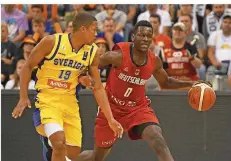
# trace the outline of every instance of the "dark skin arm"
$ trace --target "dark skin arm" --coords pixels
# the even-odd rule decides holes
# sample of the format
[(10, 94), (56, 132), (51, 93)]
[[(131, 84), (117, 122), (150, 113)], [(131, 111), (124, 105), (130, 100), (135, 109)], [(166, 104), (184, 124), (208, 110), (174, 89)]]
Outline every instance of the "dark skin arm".
[(12, 117), (16, 118), (21, 116), (22, 115), (25, 108), (27, 107), (31, 107), (31, 105), (30, 101), (28, 97), (28, 85), (31, 78), (31, 74), (34, 67), (38, 65), (44, 58), (47, 55), (51, 52), (55, 43), (55, 38), (52, 34), (51, 36), (48, 36), (41, 40), (39, 44), (32, 50), (32, 52), (29, 57), (22, 69), (20, 73), (20, 99), (17, 105), (14, 109), (12, 115)]
[[(159, 57), (156, 57), (156, 68), (153, 74), (153, 75), (156, 79), (161, 87), (161, 88), (170, 89), (175, 89), (188, 87), (192, 87), (196, 82), (192, 81), (183, 81), (179, 80), (169, 77), (163, 68), (162, 62)], [(116, 67), (119, 67), (123, 59), (122, 54), (120, 50), (115, 50), (117, 51), (110, 51), (100, 56), (100, 67), (106, 66), (111, 64)]]
[(122, 62), (122, 58), (123, 60), (122, 54), (120, 50), (116, 50), (114, 51), (109, 51), (104, 54), (103, 53), (100, 57), (99, 63), (99, 67), (102, 67), (110, 65), (110, 64), (114, 66), (115, 67), (120, 67), (120, 66)]
[(112, 114), (108, 99), (107, 95), (104, 89), (103, 85), (101, 81), (100, 74), (98, 69), (99, 65), (99, 56), (100, 55), (96, 54), (92, 63), (89, 67), (89, 73), (94, 82), (93, 92), (96, 100), (104, 114), (107, 120), (110, 127), (118, 138), (121, 138), (123, 133), (123, 129), (121, 125), (115, 120)]
[(168, 76), (166, 72), (163, 68), (162, 62), (161, 61), (159, 57), (156, 57), (156, 68), (153, 74), (154, 78), (155, 77), (159, 84), (161, 88), (168, 89), (177, 89), (182, 88), (191, 87), (196, 83), (198, 82), (192, 81), (184, 81), (172, 78)]

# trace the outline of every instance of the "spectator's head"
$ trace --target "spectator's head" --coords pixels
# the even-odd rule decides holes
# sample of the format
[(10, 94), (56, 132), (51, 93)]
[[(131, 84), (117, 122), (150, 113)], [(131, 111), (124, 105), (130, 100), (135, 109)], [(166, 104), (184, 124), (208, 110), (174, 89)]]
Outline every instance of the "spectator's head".
[(97, 38), (95, 42), (96, 43), (98, 47), (97, 52), (97, 54), (101, 55), (107, 52), (108, 50), (109, 52), (109, 46), (104, 38)]
[(105, 4), (103, 5), (105, 9), (106, 10), (111, 9), (109, 10), (114, 10), (116, 6), (115, 4)]
[(157, 12), (158, 6), (155, 4), (147, 4), (147, 9), (151, 14), (155, 14)]
[(191, 4), (182, 4), (181, 6), (180, 4), (180, 9), (182, 14), (192, 14), (193, 5)]
[(69, 33), (73, 33), (73, 21), (72, 20), (68, 20), (66, 24), (66, 32)]
[(16, 75), (18, 75), (19, 76), (22, 68), (26, 61), (27, 60), (21, 59), (17, 62), (16, 69)]
[(8, 40), (8, 27), (6, 23), (2, 23), (1, 26), (1, 42), (7, 42)]
[(116, 25), (114, 19), (110, 18), (106, 18), (103, 23), (103, 32), (115, 32), (115, 29)]
[(179, 17), (180, 22), (182, 22), (185, 26), (188, 31), (191, 31), (192, 29), (192, 22), (193, 16), (192, 18), (191, 14), (184, 14)]
[(15, 6), (14, 8), (14, 5), (10, 4), (6, 4), (5, 6), (4, 4), (4, 8), (6, 13), (11, 14), (14, 10)]
[(224, 13), (225, 11), (225, 4), (213, 4), (213, 11), (216, 16), (220, 18)]
[(36, 41), (31, 37), (26, 37), (25, 39), (24, 37), (23, 45), (22, 43), (24, 53), (23, 53), (25, 61), (26, 60), (27, 60), (32, 51), (36, 44)]
[(81, 11), (83, 9), (84, 5), (85, 4), (73, 4), (72, 7), (75, 11)]
[(231, 33), (231, 15), (225, 15), (223, 19), (222, 26), (222, 30), (225, 35), (230, 35)]
[(81, 40), (82, 38), (84, 44), (88, 44), (90, 45), (95, 41), (97, 33), (97, 21), (95, 17), (90, 14), (86, 12), (80, 12), (80, 13), (74, 16), (73, 21), (73, 35), (77, 34), (76, 37), (77, 37), (81, 36)]
[(41, 35), (44, 35), (45, 31), (46, 27), (45, 29), (46, 22), (44, 18), (42, 17), (38, 17), (38, 16), (32, 19), (32, 28), (34, 33), (37, 33)]
[(158, 33), (159, 32), (159, 28), (161, 23), (161, 19), (159, 15), (157, 14), (153, 14), (151, 15), (150, 16), (150, 23), (152, 24), (153, 30), (154, 33)]
[(132, 39), (134, 43), (134, 48), (136, 48), (136, 50), (143, 52), (147, 52), (152, 42), (153, 34), (153, 28), (150, 22), (149, 22), (145, 20), (142, 20), (140, 21), (135, 25), (132, 37)]
[(185, 40), (186, 34), (186, 27), (183, 23), (179, 22), (175, 24), (174, 25), (172, 28), (172, 38), (173, 40), (178, 42), (179, 41)]
[(44, 5), (35, 4), (31, 6), (31, 8), (32, 18), (38, 17), (42, 17), (44, 9)]

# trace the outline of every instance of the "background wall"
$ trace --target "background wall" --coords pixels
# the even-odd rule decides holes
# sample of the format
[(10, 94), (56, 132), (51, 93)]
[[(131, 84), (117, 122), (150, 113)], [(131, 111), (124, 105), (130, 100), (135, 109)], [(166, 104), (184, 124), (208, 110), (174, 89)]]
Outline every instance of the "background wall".
[[(166, 92), (162, 91), (148, 91), (147, 93), (152, 101), (152, 105), (159, 119), (166, 139), (169, 147), (176, 161), (231, 161), (231, 92), (217, 92), (217, 100), (215, 106), (207, 112), (198, 112), (194, 110), (188, 105), (186, 92), (178, 92), (170, 91)], [(12, 110), (15, 106), (19, 98), (18, 91), (2, 91), (2, 102), (1, 106), (2, 110), (2, 161), (11, 161), (15, 160), (20, 161), (42, 161), (42, 144), (41, 144), (38, 136), (33, 127), (32, 114), (33, 109), (27, 109), (22, 118), (15, 120), (11, 117)], [(128, 140), (126, 135), (124, 135), (123, 139), (117, 141), (112, 152), (106, 160), (107, 161), (157, 161), (155, 154), (144, 141), (132, 141)], [(94, 121), (97, 111), (97, 107), (93, 95), (88, 91), (82, 91), (80, 97), (81, 114), (83, 123), (83, 149), (93, 149), (93, 137)], [(33, 100), (34, 91), (30, 91), (30, 96)]]

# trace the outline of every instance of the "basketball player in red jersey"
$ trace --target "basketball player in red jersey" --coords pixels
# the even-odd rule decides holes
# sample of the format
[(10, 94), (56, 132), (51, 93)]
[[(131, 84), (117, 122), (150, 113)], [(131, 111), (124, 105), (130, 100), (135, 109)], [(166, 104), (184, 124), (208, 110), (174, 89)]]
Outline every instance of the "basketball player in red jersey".
[[(145, 84), (152, 74), (159, 83), (161, 87), (173, 89), (185, 87), (190, 87), (197, 82), (189, 81), (183, 81), (168, 77), (168, 76), (163, 68), (161, 60), (153, 53), (149, 49), (149, 47), (152, 42), (153, 29), (151, 24), (147, 21), (140, 21), (134, 26), (133, 42), (131, 43), (125, 42), (116, 44), (112, 51), (107, 52), (100, 57), (100, 65), (103, 66), (112, 65), (106, 86), (106, 90), (113, 115), (117, 121), (121, 123), (125, 131), (132, 140), (141, 139), (145, 140), (156, 153), (158, 157), (159, 161), (172, 161), (174, 160), (171, 154), (164, 138), (163, 139), (161, 128), (160, 128), (158, 119), (150, 106), (150, 101), (145, 94)], [(96, 118), (95, 131), (95, 146), (93, 151), (85, 151), (78, 157), (77, 161), (103, 161), (109, 153), (117, 138), (115, 137), (113, 132), (110, 128), (105, 117), (100, 108), (99, 107), (99, 112)]]

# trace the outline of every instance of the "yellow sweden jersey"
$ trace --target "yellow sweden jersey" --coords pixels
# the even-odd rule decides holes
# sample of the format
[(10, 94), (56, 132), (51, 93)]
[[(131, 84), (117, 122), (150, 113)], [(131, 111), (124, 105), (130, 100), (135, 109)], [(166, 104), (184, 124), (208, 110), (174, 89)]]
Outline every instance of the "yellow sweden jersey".
[(43, 61), (39, 64), (37, 73), (36, 75), (37, 79), (35, 87), (38, 91), (51, 93), (58, 94), (71, 94), (71, 95), (75, 94), (78, 83), (78, 77), (82, 71), (86, 69), (92, 62), (95, 56), (97, 48), (96, 44), (89, 45), (85, 45), (77, 51), (73, 50), (70, 40), (70, 34), (55, 34), (55, 43), (54, 47), (52, 51), (49, 55), (45, 57)]

